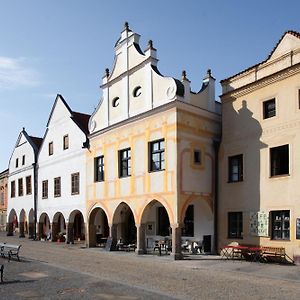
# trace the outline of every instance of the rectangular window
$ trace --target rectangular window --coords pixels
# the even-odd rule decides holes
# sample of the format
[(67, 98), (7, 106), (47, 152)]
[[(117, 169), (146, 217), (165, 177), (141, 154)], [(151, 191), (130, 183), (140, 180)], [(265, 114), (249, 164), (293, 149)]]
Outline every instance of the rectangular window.
[(288, 144), (282, 146), (270, 148), (270, 165), (271, 171), (270, 169), (271, 176), (284, 175), (288, 175), (289, 173), (289, 146)]
[(16, 195), (16, 186), (15, 181), (12, 181), (11, 184), (11, 198), (14, 198)]
[(239, 155), (237, 155), (228, 157), (228, 181), (231, 182), (236, 182), (243, 181), (243, 155), (241, 154)]
[(18, 168), (19, 164), (19, 159), (17, 157), (15, 167)]
[(150, 172), (164, 170), (165, 165), (164, 156), (164, 150), (165, 152), (164, 143), (164, 139), (162, 139), (160, 140), (154, 141), (149, 143), (149, 156), (150, 154), (149, 161), (149, 170)]
[(284, 210), (282, 211), (271, 211), (272, 227), (272, 239), (277, 240), (289, 240), (290, 238), (290, 211), (288, 210)]
[(95, 158), (95, 181), (97, 182), (104, 181), (104, 156), (100, 156)]
[(49, 151), (49, 156), (53, 155), (53, 142), (50, 142), (48, 147)]
[(201, 150), (194, 150), (194, 164), (199, 165), (201, 165), (202, 161), (201, 152)]
[(71, 174), (71, 193), (72, 195), (77, 194), (79, 194), (79, 184), (80, 180), (79, 177), (79, 173), (73, 173), (75, 174)]
[(54, 197), (60, 197), (61, 195), (61, 178), (59, 177), (55, 178), (54, 179)]
[(130, 176), (131, 174), (131, 149), (129, 148), (122, 150), (119, 151), (119, 177), (123, 177)]
[(25, 155), (23, 155), (22, 158), (22, 165), (25, 165)]
[(31, 176), (27, 176), (26, 179), (26, 193), (27, 195), (32, 194), (32, 187), (31, 180)]
[(243, 216), (242, 212), (228, 212), (228, 238), (243, 238)]
[(194, 205), (189, 205), (186, 211), (186, 212), (184, 220), (184, 226), (182, 229), (182, 236), (194, 237)]
[(43, 199), (47, 199), (48, 197), (48, 180), (44, 180), (43, 182), (42, 180), (42, 197)]
[(23, 178), (19, 178), (18, 181), (18, 196), (23, 196)]
[(167, 211), (166, 210), (164, 207), (158, 207), (157, 210), (157, 219), (158, 223), (157, 230), (157, 235), (164, 236), (169, 236), (170, 232), (169, 231), (170, 225)]
[(276, 116), (276, 109), (275, 98), (272, 99), (267, 101), (264, 101), (263, 104), (263, 118), (265, 119), (270, 118)]
[(1, 191), (0, 196), (0, 205), (4, 205), (4, 191)]
[(63, 138), (63, 150), (65, 150), (69, 148), (69, 136), (67, 135), (66, 134)]

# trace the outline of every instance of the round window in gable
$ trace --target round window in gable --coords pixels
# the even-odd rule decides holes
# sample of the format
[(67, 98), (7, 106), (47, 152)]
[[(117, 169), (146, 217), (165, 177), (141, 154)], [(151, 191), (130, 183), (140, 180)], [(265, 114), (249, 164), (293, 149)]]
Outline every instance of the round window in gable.
[(138, 86), (134, 88), (133, 92), (133, 96), (135, 97), (139, 97), (141, 94), (141, 86)]
[(117, 107), (119, 104), (119, 97), (115, 97), (112, 101), (112, 105), (113, 107)]

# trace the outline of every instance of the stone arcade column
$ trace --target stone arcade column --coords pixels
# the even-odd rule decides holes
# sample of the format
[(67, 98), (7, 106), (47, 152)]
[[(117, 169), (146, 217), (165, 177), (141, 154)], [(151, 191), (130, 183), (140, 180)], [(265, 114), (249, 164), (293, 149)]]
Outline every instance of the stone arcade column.
[(29, 239), (33, 239), (34, 237), (34, 223), (29, 223), (29, 229), (28, 227), (29, 233), (28, 239), (29, 237)]
[(139, 254), (145, 254), (146, 252), (145, 234), (146, 224), (136, 224), (137, 232), (137, 244), (136, 253)]
[(25, 237), (24, 228), (25, 230), (24, 222), (20, 222), (19, 225), (20, 229), (19, 234), (19, 238), (24, 238)]
[(13, 236), (13, 223), (12, 222), (8, 222), (7, 225), (7, 236)]
[(74, 224), (72, 223), (66, 223), (66, 232), (67, 236), (66, 241), (67, 244), (74, 244)]
[(183, 259), (183, 255), (181, 251), (181, 224), (173, 224), (171, 225), (172, 231), (172, 252), (171, 254), (174, 258), (174, 260), (179, 260)]

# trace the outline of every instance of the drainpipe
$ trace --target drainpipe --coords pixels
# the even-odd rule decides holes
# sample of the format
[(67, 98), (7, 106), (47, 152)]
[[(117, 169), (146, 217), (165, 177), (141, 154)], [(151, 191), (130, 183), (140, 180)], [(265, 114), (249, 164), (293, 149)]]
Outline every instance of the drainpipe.
[(34, 185), (34, 235), (33, 239), (36, 240), (37, 240), (37, 207), (38, 189), (38, 180), (37, 176), (38, 174), (37, 159), (37, 155), (35, 152), (35, 161), (33, 165), (33, 169)]
[(213, 207), (214, 211), (214, 253), (218, 253), (218, 201), (219, 191), (218, 187), (219, 181), (219, 161), (218, 157), (220, 144), (220, 142), (215, 140), (213, 141), (215, 162), (214, 167), (215, 178), (214, 191), (214, 203)]

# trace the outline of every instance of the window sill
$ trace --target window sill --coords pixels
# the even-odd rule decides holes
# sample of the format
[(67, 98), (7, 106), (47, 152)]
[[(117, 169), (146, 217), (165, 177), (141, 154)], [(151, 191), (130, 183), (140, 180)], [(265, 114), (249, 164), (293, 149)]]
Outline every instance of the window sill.
[(119, 176), (119, 179), (130, 177), (132, 176), (130, 175), (122, 175), (124, 176)]
[(104, 182), (106, 180), (102, 179), (104, 180), (95, 180), (94, 182), (96, 183), (100, 182)]
[(151, 173), (154, 173), (162, 171), (165, 171), (165, 169), (161, 169), (157, 170), (150, 170), (147, 172)]
[(236, 183), (243, 182), (243, 179), (239, 180), (233, 181), (227, 181), (227, 183)]
[(79, 195), (81, 193), (78, 192), (74, 193), (76, 192), (70, 194), (73, 195)]
[(272, 239), (272, 238), (269, 240), (276, 242), (276, 241), (281, 242), (289, 242), (292, 240), (288, 239)]
[(58, 198), (62, 196), (60, 195), (54, 195), (54, 198)]
[(42, 199), (48, 199), (48, 197), (42, 197)]
[(291, 175), (289, 174), (279, 174), (281, 175), (276, 175), (268, 177), (271, 179), (276, 178), (283, 178), (288, 177)]

